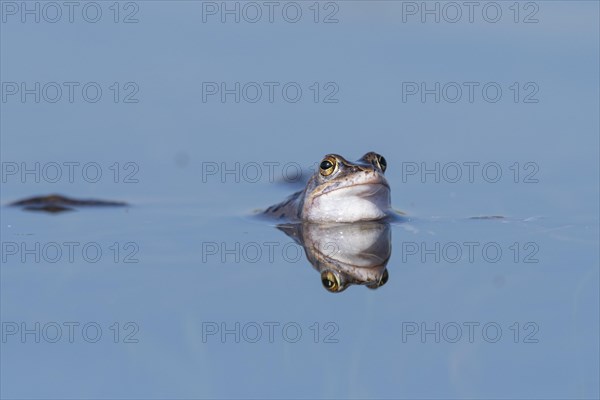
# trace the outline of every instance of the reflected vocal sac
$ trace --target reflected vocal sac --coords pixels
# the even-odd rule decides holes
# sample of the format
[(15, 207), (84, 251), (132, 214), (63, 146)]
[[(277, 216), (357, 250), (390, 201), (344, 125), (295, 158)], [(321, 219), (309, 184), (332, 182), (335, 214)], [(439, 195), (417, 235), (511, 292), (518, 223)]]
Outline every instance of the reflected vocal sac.
[(318, 273), (320, 282), (327, 291), (335, 293), (343, 291), (353, 285), (363, 285), (371, 289), (376, 289), (386, 284), (389, 276), (386, 266), (391, 255), (391, 226), (388, 222), (373, 221), (350, 224), (281, 224), (276, 227), (291, 238), (294, 242), (243, 242), (228, 243), (222, 242), (203, 242), (201, 246), (202, 250), (202, 263), (214, 262), (227, 263), (256, 263), (260, 262), (274, 264), (283, 263), (297, 263), (305, 257)]
[(303, 223), (278, 225), (277, 228), (296, 241), (304, 248), (307, 259), (319, 274), (322, 285), (328, 292), (339, 293), (353, 285), (363, 285), (370, 289), (377, 289), (387, 283), (390, 276), (386, 267), (391, 255), (391, 231), (389, 222), (372, 221), (349, 224), (319, 224)]

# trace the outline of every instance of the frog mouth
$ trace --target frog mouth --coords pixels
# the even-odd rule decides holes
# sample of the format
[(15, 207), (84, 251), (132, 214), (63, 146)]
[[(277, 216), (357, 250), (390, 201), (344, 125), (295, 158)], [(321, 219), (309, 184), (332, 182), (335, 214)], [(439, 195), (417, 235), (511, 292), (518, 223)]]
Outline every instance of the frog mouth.
[(364, 198), (374, 197), (380, 192), (384, 190), (390, 191), (390, 185), (385, 181), (378, 181), (374, 182), (365, 182), (342, 186), (338, 187), (334, 187), (315, 196), (318, 197), (336, 192), (345, 191), (349, 191), (348, 195), (353, 196)]
[(311, 199), (310, 203), (304, 205), (304, 217), (308, 220), (322, 222), (350, 222), (379, 220), (385, 218), (390, 208), (390, 188), (385, 179), (368, 177), (357, 177), (357, 179), (337, 182), (333, 183)]

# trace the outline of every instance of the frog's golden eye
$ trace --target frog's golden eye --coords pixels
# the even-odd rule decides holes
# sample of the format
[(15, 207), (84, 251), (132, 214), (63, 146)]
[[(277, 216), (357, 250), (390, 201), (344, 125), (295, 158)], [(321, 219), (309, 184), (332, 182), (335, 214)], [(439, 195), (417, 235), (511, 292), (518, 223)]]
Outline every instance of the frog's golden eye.
[(387, 282), (389, 278), (389, 274), (387, 269), (386, 268), (382, 276), (379, 286), (383, 286)]
[(337, 162), (335, 158), (331, 157), (326, 157), (320, 164), (320, 174), (323, 176), (327, 176), (331, 175), (334, 171), (336, 167)]
[(331, 271), (323, 271), (321, 275), (321, 279), (322, 283), (326, 290), (330, 291), (331, 292), (335, 292), (339, 291), (341, 286), (340, 283), (339, 277)]
[(387, 167), (387, 163), (386, 159), (382, 156), (378, 155), (377, 160), (382, 171), (385, 172), (385, 171)]
[(370, 289), (376, 289), (386, 284), (389, 278), (389, 274), (387, 269), (385, 269), (382, 275), (382, 276), (378, 282), (374, 282), (366, 286)]

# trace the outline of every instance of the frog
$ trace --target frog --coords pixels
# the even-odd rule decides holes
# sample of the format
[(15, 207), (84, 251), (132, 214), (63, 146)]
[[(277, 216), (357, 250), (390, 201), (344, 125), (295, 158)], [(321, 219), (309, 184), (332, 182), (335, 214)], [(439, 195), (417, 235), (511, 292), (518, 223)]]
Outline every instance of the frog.
[(391, 256), (391, 231), (389, 222), (381, 221), (369, 221), (350, 224), (343, 223), (337, 224), (317, 224), (305, 222), (280, 224), (276, 227), (303, 247), (307, 259), (319, 274), (321, 283), (324, 289), (331, 293), (338, 293), (342, 292), (352, 285), (361, 285), (371, 289), (377, 289), (386, 284), (389, 278), (387, 264)]
[(391, 195), (390, 186), (384, 175), (387, 168), (387, 161), (383, 156), (373, 151), (367, 153), (355, 162), (349, 161), (340, 155), (332, 153), (325, 155), (303, 189), (292, 194), (284, 201), (269, 207), (263, 212), (264, 215), (290, 221), (302, 221), (316, 223), (348, 223), (389, 219), (393, 214), (391, 206)]

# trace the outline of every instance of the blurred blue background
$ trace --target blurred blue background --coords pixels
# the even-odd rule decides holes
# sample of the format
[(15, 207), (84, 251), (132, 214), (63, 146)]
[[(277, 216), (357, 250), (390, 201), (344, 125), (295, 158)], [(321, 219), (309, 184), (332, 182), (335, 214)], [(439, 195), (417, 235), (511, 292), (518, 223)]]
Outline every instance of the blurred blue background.
[[(453, 24), (454, 12), (446, 2), (353, 1), (277, 3), (271, 24), (264, 3), (157, 1), (77, 3), (71, 23), (65, 5), (56, 23), (47, 2), (2, 2), (0, 37), (2, 204), (1, 316), (3, 333), (0, 377), (2, 398), (461, 398), (599, 398), (599, 42), (599, 4), (591, 1), (553, 1), (478, 3), (469, 22), (469, 7), (459, 4), (462, 16)], [(274, 259), (206, 253), (206, 243), (217, 244), (220, 250), (256, 243), (291, 243), (272, 223), (252, 218), (253, 211), (278, 202), (295, 189), (268, 179), (266, 163), (274, 163), (274, 180), (279, 182), (286, 162), (308, 168), (332, 151), (354, 160), (371, 149), (386, 156), (394, 206), (408, 214), (409, 220), (393, 225), (389, 283), (374, 291), (355, 286), (336, 296), (323, 290), (319, 276), (304, 258), (291, 261), (276, 251)], [(25, 212), (5, 205), (23, 197), (51, 193), (127, 201), (133, 206), (122, 209), (82, 210), (55, 215)], [(294, 323), (302, 327), (302, 339), (292, 344), (277, 331), (272, 344), (264, 334), (257, 344), (218, 334), (202, 339), (206, 324)], [(89, 262), (77, 251), (73, 263), (64, 256), (56, 263), (10, 254), (7, 243), (45, 244), (66, 242), (96, 243), (104, 250), (100, 262)], [(431, 247), (457, 242), (498, 243), (504, 254), (495, 264), (480, 256), (455, 262), (405, 254), (406, 242)], [(70, 344), (65, 335), (56, 343), (6, 333), (12, 326), (96, 322), (104, 331), (98, 343), (87, 343), (79, 333)], [(433, 328), (451, 323), (495, 323), (503, 329), (500, 340), (489, 344), (478, 330), (472, 343), (464, 336), (455, 343), (429, 335), (405, 336), (406, 322)], [(503, 174), (497, 183), (489, 183), (478, 168), (473, 182), (407, 174), (407, 167), (496, 162)], [(221, 98), (206, 91), (213, 84), (277, 82), (272, 103), (265, 90), (257, 103), (250, 102), (251, 91)], [(103, 175), (95, 184), (77, 166), (71, 183), (63, 163), (97, 163)], [(440, 89), (450, 82), (477, 82), (473, 102)], [(303, 90), (298, 102), (286, 101), (280, 89), (291, 81)], [(103, 92), (97, 103), (86, 100), (80, 89), (90, 81)], [(491, 82), (503, 92), (497, 102), (486, 101), (480, 88)], [(41, 170), (55, 162), (63, 166), (63, 177), (54, 183)], [(405, 92), (424, 82), (429, 89), (440, 83), (439, 97)], [(129, 321), (137, 324), (136, 343), (123, 343)], [(526, 323), (535, 323), (537, 343), (524, 343)], [(324, 343), (325, 323), (334, 322), (336, 343)], [(262, 166), (256, 182), (242, 171), (252, 162)], [(536, 246), (535, 263), (524, 262), (528, 243)], [(40, 164), (40, 181), (21, 170)], [(33, 89), (38, 81), (41, 89), (22, 98), (21, 82)], [(256, 3), (264, 14), (255, 24), (245, 20), (253, 17)], [(503, 215), (504, 220), (470, 220), (479, 215)], [(62, 97), (52, 103), (54, 86), (49, 81), (63, 87)], [(63, 83), (76, 81), (72, 103)], [(222, 7), (239, 8), (239, 24)], [(439, 23), (421, 8), (439, 9)], [(123, 262), (133, 248), (137, 263)], [(238, 177), (221, 171), (239, 166)], [(114, 322), (121, 335), (114, 344)], [(40, 16), (23, 13), (25, 5)], [(292, 24), (296, 8), (303, 14)], [(317, 322), (320, 339), (312, 337)]]

